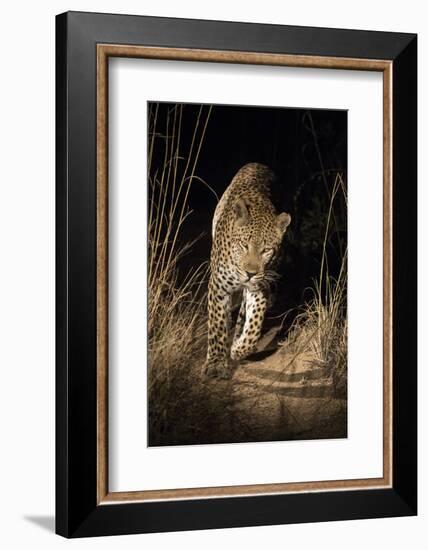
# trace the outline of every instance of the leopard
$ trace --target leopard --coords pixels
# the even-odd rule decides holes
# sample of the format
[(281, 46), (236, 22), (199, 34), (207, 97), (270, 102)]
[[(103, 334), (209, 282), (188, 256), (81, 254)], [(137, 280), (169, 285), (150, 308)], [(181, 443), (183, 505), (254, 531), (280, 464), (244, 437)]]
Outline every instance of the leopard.
[[(291, 215), (285, 212), (277, 213), (272, 201), (272, 187), (277, 178), (271, 168), (264, 164), (253, 162), (241, 167), (232, 179), (216, 206), (212, 222), (212, 241), (210, 259), (210, 273), (208, 285), (208, 329), (206, 358), (202, 368), (202, 375), (211, 378), (230, 379), (239, 363), (255, 351), (259, 340), (266, 311), (272, 304), (272, 285), (280, 277), (276, 271), (281, 254), (283, 238), (291, 222)], [(239, 310), (233, 331), (231, 330), (233, 296), (240, 298)]]

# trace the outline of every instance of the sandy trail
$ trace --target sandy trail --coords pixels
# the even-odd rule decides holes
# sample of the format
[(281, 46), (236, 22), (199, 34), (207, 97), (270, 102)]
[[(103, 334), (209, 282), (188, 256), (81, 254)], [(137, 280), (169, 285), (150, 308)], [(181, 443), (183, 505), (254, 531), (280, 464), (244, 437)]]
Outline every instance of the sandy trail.
[(258, 345), (261, 350), (239, 365), (230, 381), (219, 382), (229, 397), (228, 409), (222, 418), (224, 433), (238, 434), (241, 441), (258, 441), (347, 437), (347, 422), (346, 399), (335, 397), (333, 380), (326, 366), (316, 361), (315, 357), (308, 353), (296, 355), (275, 346), (270, 340), (274, 340), (270, 331)]
[(153, 433), (150, 445), (179, 445), (233, 443), (342, 438), (347, 436), (347, 420), (346, 399), (337, 395), (329, 367), (318, 362), (310, 353), (294, 354), (285, 347), (278, 345), (277, 336), (280, 326), (269, 330), (259, 341), (258, 351), (237, 366), (230, 379), (207, 378), (200, 375), (201, 364), (204, 360), (203, 354), (193, 363), (195, 385), (189, 387), (185, 382), (174, 401), (165, 425)]

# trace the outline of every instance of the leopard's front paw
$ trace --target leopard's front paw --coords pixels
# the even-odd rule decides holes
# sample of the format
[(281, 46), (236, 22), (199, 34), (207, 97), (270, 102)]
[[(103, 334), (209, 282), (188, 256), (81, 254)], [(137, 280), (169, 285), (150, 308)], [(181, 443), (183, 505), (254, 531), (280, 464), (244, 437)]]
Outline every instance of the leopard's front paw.
[(251, 345), (247, 345), (243, 343), (242, 344), (239, 340), (233, 344), (231, 350), (230, 354), (233, 361), (239, 361), (245, 358), (249, 355), (254, 352), (256, 348), (256, 344)]
[(230, 379), (232, 374), (231, 368), (227, 361), (215, 361), (211, 360), (205, 362), (202, 368), (202, 375), (209, 378), (214, 378), (216, 377), (222, 379)]

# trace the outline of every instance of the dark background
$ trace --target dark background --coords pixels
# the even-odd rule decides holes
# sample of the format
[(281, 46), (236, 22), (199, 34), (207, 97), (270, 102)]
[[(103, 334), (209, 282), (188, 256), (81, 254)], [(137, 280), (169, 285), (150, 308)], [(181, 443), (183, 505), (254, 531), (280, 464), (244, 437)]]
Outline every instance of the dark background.
[[(280, 273), (282, 277), (278, 285), (276, 302), (269, 315), (276, 316), (292, 308), (298, 308), (308, 296), (308, 287), (318, 278), (330, 196), (338, 171), (346, 181), (347, 161), (347, 111), (331, 110), (213, 105), (201, 149), (195, 174), (204, 180), (220, 197), (237, 171), (248, 162), (265, 163), (273, 169), (277, 177), (272, 199), (278, 211), (285, 211), (291, 214), (292, 222), (284, 238), (283, 257)], [(194, 180), (189, 198), (189, 206), (193, 210), (180, 232), (183, 243), (202, 235), (179, 265), (179, 272), (186, 273), (189, 266), (208, 260), (211, 246), (211, 222), (218, 199), (201, 181)], [(328, 259), (330, 275), (337, 274), (347, 238), (347, 215), (342, 193), (334, 203), (334, 219), (328, 241)], [(189, 148), (201, 105), (184, 104), (180, 151), (184, 157)], [(176, 104), (160, 103), (158, 113), (157, 128), (166, 136), (166, 116)], [(152, 171), (162, 164), (164, 148), (160, 138), (156, 144)], [(202, 119), (209, 108), (205, 105)], [(293, 314), (287, 320), (292, 322)]]

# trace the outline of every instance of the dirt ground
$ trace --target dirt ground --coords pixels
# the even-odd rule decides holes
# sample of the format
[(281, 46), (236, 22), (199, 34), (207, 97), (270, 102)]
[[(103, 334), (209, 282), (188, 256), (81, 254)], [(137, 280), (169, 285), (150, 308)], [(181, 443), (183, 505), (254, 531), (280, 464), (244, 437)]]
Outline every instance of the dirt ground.
[(342, 438), (347, 436), (347, 422), (346, 399), (335, 397), (332, 377), (326, 371), (326, 367), (317, 363), (314, 357), (307, 353), (296, 356), (279, 349), (268, 349), (255, 354), (248, 360), (239, 365), (230, 381), (218, 381), (216, 384), (226, 386), (223, 390), (231, 396), (228, 414), (221, 416), (225, 426), (218, 426), (218, 431), (233, 434), (238, 441), (264, 441), (329, 438)]
[(178, 445), (220, 443), (233, 443), (290, 440), (339, 438), (347, 437), (347, 402), (344, 395), (338, 397), (331, 374), (326, 366), (319, 363), (308, 353), (296, 356), (276, 343), (274, 328), (259, 341), (259, 350), (247, 360), (239, 364), (230, 380), (209, 379), (203, 382), (201, 392), (193, 402), (183, 402), (173, 428), (170, 433), (164, 433), (159, 445)]

